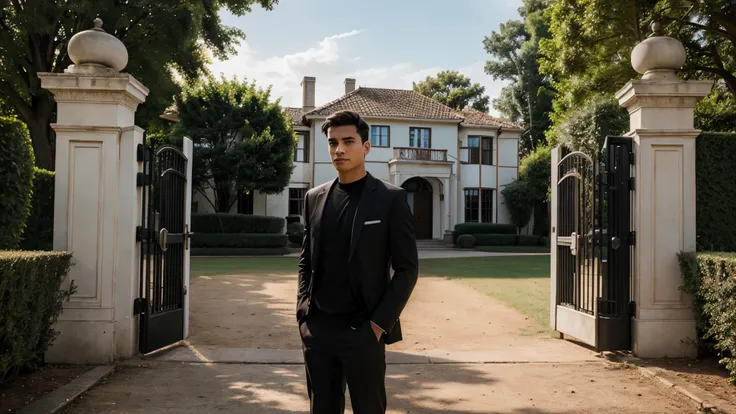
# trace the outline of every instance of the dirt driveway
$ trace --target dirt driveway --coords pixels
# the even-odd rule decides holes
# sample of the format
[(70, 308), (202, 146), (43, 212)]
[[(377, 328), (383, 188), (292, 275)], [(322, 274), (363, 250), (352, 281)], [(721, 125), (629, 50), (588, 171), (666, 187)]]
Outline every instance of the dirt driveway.
[[(191, 288), (190, 343), (195, 346), (205, 345), (231, 348), (300, 349), (300, 338), (294, 315), (297, 284), (296, 275), (265, 274), (263, 275), (203, 276), (194, 281)], [(550, 337), (525, 335), (521, 333), (531, 322), (514, 310), (461, 282), (435, 277), (420, 277), (413, 294), (402, 315), (403, 341), (388, 347), (392, 351), (417, 351), (440, 350), (465, 351), (487, 351), (512, 347), (541, 347), (565, 344)], [(570, 351), (580, 351), (579, 347), (569, 344)]]
[[(531, 322), (519, 313), (462, 282), (433, 277), (421, 277), (402, 317), (405, 341), (388, 347), (386, 381), (390, 413), (593, 413), (606, 412), (629, 413), (697, 413), (696, 404), (657, 382), (643, 378), (638, 371), (607, 362), (585, 348), (541, 334), (525, 335)], [(300, 339), (294, 315), (297, 281), (294, 275), (263, 274), (232, 276), (202, 276), (192, 283), (190, 339), (186, 345), (148, 361), (127, 361), (104, 383), (88, 392), (67, 409), (66, 413), (188, 413), (233, 412), (258, 414), (307, 412), (309, 407), (300, 357)]]

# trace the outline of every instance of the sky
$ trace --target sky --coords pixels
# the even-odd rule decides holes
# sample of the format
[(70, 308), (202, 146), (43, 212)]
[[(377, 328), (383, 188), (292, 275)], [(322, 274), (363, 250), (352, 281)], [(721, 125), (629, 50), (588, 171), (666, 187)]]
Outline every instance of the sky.
[[(484, 73), (484, 64), (490, 57), (483, 48), (483, 38), (499, 30), (499, 24), (511, 19), (517, 19), (522, 0), (457, 0), (454, 4), (446, 0), (280, 0), (271, 12), (254, 5), (253, 12), (237, 17), (225, 10), (220, 13), (223, 24), (241, 29), (247, 35), (236, 48), (237, 54), (224, 61), (214, 60), (210, 67), (213, 74), (255, 81), (258, 87), (265, 88), (271, 85), (273, 99), (280, 97), (282, 106), (301, 107), (301, 81), (304, 76), (316, 76), (316, 106), (328, 103), (344, 94), (344, 78), (355, 78), (357, 87), (412, 89), (412, 84), (446, 69), (456, 70), (484, 86), (491, 101), (505, 84)], [(498, 114), (491, 104), (491, 114)]]

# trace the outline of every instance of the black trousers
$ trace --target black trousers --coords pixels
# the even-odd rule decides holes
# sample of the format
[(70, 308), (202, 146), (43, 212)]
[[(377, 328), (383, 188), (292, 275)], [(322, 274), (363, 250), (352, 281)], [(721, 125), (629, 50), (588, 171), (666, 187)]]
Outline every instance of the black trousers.
[(304, 322), (300, 324), (306, 372), (307, 386), (311, 408), (310, 412), (314, 414), (343, 414), (345, 407), (345, 389), (347, 384), (351, 400), (353, 412), (357, 414), (384, 414), (386, 410), (385, 371), (386, 371), (384, 338), (377, 340), (369, 320), (357, 326), (351, 326), (349, 316), (335, 316), (312, 310)]

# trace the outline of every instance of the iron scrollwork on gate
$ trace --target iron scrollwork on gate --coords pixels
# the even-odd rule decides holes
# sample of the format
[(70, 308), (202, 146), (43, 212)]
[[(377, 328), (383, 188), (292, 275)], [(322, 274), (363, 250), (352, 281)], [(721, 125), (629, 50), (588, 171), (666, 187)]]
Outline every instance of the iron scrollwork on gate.
[(137, 239), (141, 242), (140, 277), (139, 297), (135, 303), (135, 311), (140, 314), (140, 326), (139, 351), (144, 354), (154, 351), (182, 340), (184, 332), (184, 263), (189, 233), (185, 225), (185, 210), (187, 183), (187, 158), (179, 149), (169, 146), (162, 147), (154, 152), (153, 148), (147, 145), (144, 137), (144, 144), (138, 147), (138, 161), (143, 163), (143, 172), (139, 174), (137, 182), (142, 191), (141, 225), (136, 229)]
[(631, 263), (634, 235), (631, 229), (632, 225), (633, 157), (632, 139), (628, 137), (608, 137), (601, 152), (594, 157), (579, 151), (564, 151), (558, 165), (558, 182), (552, 184), (557, 186), (558, 201), (557, 216), (557, 304), (596, 317), (597, 350), (628, 350), (631, 346)]

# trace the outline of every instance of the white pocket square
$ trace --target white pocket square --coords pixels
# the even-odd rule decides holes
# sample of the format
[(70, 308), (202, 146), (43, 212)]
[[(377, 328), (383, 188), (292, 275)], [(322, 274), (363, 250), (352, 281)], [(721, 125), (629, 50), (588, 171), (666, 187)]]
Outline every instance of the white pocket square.
[(367, 226), (368, 225), (378, 224), (381, 223), (381, 220), (375, 220), (371, 221), (367, 221), (363, 224)]

